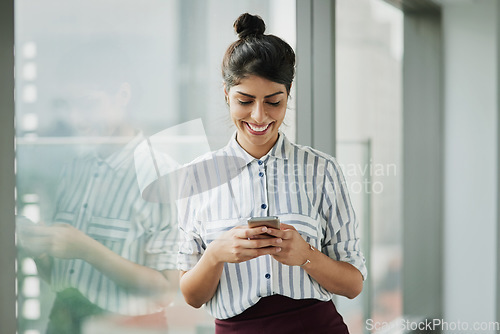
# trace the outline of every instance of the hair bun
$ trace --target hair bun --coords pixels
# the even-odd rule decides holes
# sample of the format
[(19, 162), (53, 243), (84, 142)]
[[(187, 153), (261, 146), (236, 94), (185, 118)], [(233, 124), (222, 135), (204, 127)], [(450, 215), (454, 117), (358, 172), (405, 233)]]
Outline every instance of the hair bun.
[(243, 39), (249, 36), (254, 36), (263, 35), (266, 27), (264, 22), (260, 16), (256, 15), (252, 15), (248, 13), (246, 13), (239, 16), (234, 23), (233, 26), (240, 39)]

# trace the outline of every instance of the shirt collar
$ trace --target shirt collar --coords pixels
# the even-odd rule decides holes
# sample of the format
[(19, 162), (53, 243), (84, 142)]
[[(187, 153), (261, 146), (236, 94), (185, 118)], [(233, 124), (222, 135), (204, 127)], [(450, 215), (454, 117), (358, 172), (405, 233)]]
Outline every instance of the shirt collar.
[(271, 149), (266, 156), (270, 156), (279, 159), (287, 160), (288, 158), (291, 147), (291, 144), (283, 132), (282, 133), (280, 130), (278, 139), (274, 146)]
[(289, 151), (291, 148), (291, 144), (284, 134), (283, 132), (279, 131), (278, 140), (268, 153), (261, 158), (257, 159), (252, 156), (242, 148), (236, 140), (236, 136), (237, 132), (235, 131), (232, 136), (228, 144), (224, 150), (228, 155), (233, 156), (238, 159), (241, 159), (244, 163), (241, 167), (245, 166), (256, 160), (267, 161), (270, 157), (287, 160), (289, 155)]

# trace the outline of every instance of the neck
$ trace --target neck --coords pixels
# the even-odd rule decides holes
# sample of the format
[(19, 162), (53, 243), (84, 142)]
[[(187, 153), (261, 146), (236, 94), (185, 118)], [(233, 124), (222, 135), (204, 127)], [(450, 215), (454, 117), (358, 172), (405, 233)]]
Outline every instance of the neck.
[(272, 148), (275, 144), (279, 138), (279, 134), (277, 134), (276, 139), (273, 141), (260, 145), (256, 145), (252, 143), (244, 141), (239, 140), (237, 134), (236, 136), (236, 140), (241, 147), (249, 154), (253, 157), (257, 159), (259, 159), (266, 155)]

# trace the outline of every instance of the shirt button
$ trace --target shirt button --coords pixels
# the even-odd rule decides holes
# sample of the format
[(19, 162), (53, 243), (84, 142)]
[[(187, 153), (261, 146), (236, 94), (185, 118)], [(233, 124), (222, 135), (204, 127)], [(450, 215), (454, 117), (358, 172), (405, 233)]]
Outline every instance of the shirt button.
[(265, 276), (266, 279), (270, 279), (271, 276), (268, 272)]
[(266, 204), (262, 204), (261, 207), (262, 209), (266, 209), (267, 207), (267, 205)]
[(69, 274), (73, 274), (74, 273), (74, 269), (70, 269), (69, 272)]
[(84, 205), (83, 203), (83, 207), (85, 210), (88, 206), (88, 205), (86, 202)]
[(265, 176), (264, 175), (264, 173), (263, 172), (259, 172), (258, 176), (259, 175), (261, 177)]
[(97, 173), (95, 173), (94, 176), (96, 178), (100, 175)]
[(262, 160), (258, 160), (258, 165), (262, 165), (263, 163), (263, 161)]
[(102, 161), (98, 161), (97, 164), (98, 166), (102, 166), (103, 164), (103, 162)]

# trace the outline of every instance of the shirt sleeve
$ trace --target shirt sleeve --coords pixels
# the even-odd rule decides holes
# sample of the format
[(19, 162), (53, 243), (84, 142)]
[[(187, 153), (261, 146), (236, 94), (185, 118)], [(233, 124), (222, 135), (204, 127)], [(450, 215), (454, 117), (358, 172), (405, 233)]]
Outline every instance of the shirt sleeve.
[(155, 227), (151, 236), (147, 242), (145, 250), (146, 256), (146, 261), (145, 265), (156, 270), (163, 270), (176, 269), (176, 264), (178, 248), (178, 232), (176, 224), (176, 219), (175, 207), (172, 205), (154, 203), (155, 207), (150, 218), (153, 221), (159, 222), (156, 227)]
[(179, 234), (179, 250), (177, 260), (177, 268), (183, 271), (187, 271), (193, 268), (200, 259), (204, 252), (206, 246), (201, 236), (201, 225), (196, 219), (196, 209), (198, 206), (197, 202), (198, 196), (194, 194), (194, 189), (193, 178), (189, 178), (187, 171), (182, 177), (180, 194), (177, 203), (178, 222)]
[(367, 273), (364, 256), (360, 248), (360, 240), (358, 236), (358, 222), (351, 203), (345, 179), (339, 165), (333, 158), (326, 166), (324, 187), (323, 192), (323, 208), (322, 213), (326, 221), (326, 227), (325, 238), (322, 244), (322, 252), (336, 260), (349, 263), (359, 270), (365, 280)]

